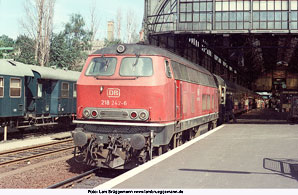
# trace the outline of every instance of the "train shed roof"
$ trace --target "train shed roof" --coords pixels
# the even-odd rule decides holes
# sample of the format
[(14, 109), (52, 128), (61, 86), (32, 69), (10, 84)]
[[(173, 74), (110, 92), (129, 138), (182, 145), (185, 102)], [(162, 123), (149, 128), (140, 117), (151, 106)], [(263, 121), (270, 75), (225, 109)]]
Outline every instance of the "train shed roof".
[(22, 77), (27, 76), (34, 76), (32, 71), (30, 67), (22, 63), (11, 60), (5, 59), (0, 59), (0, 73), (1, 75), (18, 76)]
[(58, 69), (53, 68), (36, 66), (32, 65), (29, 65), (30, 68), (34, 71), (40, 74), (41, 78), (45, 79), (56, 80), (74, 81), (77, 81), (80, 75), (80, 72), (68, 70)]

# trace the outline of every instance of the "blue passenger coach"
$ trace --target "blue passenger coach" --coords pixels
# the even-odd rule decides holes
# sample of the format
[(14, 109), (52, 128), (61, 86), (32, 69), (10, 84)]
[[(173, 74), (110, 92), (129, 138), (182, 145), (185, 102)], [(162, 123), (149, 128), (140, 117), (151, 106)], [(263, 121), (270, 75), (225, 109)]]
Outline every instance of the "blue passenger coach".
[(15, 63), (12, 61), (4, 60), (0, 60), (0, 117), (2, 122), (13, 120), (19, 117), (24, 116), (26, 111), (25, 104), (25, 90), (24, 85), (26, 78), (32, 78), (33, 74), (30, 68), (20, 63)]
[(71, 122), (72, 117), (74, 117), (76, 113), (76, 82), (80, 75), (79, 72), (29, 65), (11, 60), (0, 60), (0, 121), (2, 126), (12, 126), (20, 129), (33, 126), (44, 126), (58, 124), (66, 124)]
[[(34, 80), (28, 85), (29, 91), (33, 92), (36, 98), (32, 97), (28, 100), (28, 105), (35, 105), (35, 113), (37, 117), (43, 116), (43, 118), (47, 118), (47, 116), (51, 116), (51, 120), (54, 117), (59, 117), (60, 122), (63, 117), (67, 117), (65, 119), (75, 113), (76, 113), (76, 82), (80, 75), (80, 73), (75, 71), (56, 69), (51, 68), (29, 65), (34, 74)], [(30, 109), (32, 110), (31, 106), (28, 110)]]

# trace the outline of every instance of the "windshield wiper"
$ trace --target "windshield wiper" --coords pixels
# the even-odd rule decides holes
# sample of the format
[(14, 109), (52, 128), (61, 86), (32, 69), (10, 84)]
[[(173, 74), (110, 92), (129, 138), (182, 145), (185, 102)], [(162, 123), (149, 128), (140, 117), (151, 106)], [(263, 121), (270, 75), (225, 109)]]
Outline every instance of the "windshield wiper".
[(135, 71), (135, 68), (138, 63), (138, 62), (140, 55), (136, 54), (134, 55), (136, 55), (136, 59), (132, 66), (134, 68), (131, 70)]
[(103, 54), (102, 57), (103, 58), (105, 67), (104, 70), (106, 72), (109, 66), (109, 60), (107, 60), (104, 56)]

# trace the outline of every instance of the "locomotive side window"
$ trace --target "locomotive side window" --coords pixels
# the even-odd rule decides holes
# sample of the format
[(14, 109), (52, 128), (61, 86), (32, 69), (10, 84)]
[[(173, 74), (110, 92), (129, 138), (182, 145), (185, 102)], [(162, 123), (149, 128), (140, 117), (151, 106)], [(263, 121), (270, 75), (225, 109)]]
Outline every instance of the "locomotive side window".
[(177, 79), (181, 79), (182, 77), (180, 69), (180, 67), (179, 63), (178, 63), (174, 61), (172, 61), (172, 65), (174, 74), (174, 78)]
[(64, 98), (68, 98), (69, 96), (69, 83), (63, 82), (62, 81), (61, 88), (61, 97)]
[(109, 58), (103, 57), (99, 57), (97, 58), (93, 58), (89, 65), (87, 70), (86, 72), (86, 76), (111, 76), (114, 74), (116, 66), (117, 60), (116, 58)]
[(180, 64), (180, 72), (181, 70), (182, 79), (186, 81), (189, 81), (189, 75), (188, 77), (187, 67), (183, 65)]
[(10, 97), (21, 97), (21, 79), (17, 78), (11, 78), (10, 81)]
[(169, 63), (166, 59), (165, 61), (165, 67), (166, 75), (168, 78), (172, 78), (172, 75)]
[(207, 108), (207, 102), (206, 104), (207, 99), (207, 95), (205, 94), (203, 94), (202, 97), (202, 109), (204, 112)]
[(143, 77), (152, 76), (153, 74), (153, 65), (152, 60), (151, 58), (141, 57), (132, 57), (128, 58), (124, 58), (121, 63), (120, 70), (120, 75), (123, 76), (128, 76)]
[(4, 97), (4, 79), (2, 78), (0, 78), (0, 97)]
[(210, 97), (210, 95), (207, 95), (207, 110), (210, 110), (211, 106)]

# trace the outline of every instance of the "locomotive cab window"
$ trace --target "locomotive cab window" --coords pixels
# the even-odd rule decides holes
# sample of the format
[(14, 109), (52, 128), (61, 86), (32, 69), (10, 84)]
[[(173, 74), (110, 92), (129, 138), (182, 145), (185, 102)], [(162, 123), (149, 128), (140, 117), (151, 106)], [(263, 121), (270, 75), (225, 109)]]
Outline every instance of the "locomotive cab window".
[(65, 82), (62, 82), (61, 87), (61, 97), (64, 98), (68, 98), (69, 96), (69, 83)]
[(21, 79), (17, 78), (11, 78), (10, 81), (10, 97), (21, 97)]
[(153, 65), (152, 60), (151, 58), (143, 57), (131, 57), (127, 58), (124, 58), (121, 63), (120, 70), (120, 75), (123, 76), (141, 77), (145, 77), (152, 76), (153, 74)]
[(0, 78), (0, 97), (4, 97), (4, 79), (2, 78)]
[(117, 61), (116, 58), (104, 57), (100, 57), (96, 58), (93, 58), (89, 65), (87, 70), (86, 72), (86, 76), (111, 76), (114, 74), (116, 66)]

